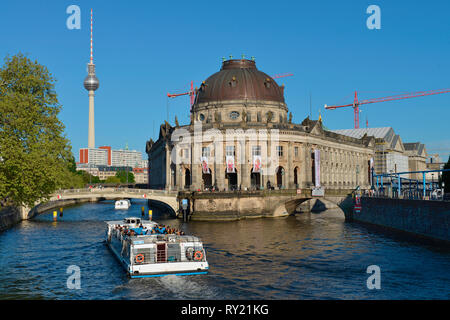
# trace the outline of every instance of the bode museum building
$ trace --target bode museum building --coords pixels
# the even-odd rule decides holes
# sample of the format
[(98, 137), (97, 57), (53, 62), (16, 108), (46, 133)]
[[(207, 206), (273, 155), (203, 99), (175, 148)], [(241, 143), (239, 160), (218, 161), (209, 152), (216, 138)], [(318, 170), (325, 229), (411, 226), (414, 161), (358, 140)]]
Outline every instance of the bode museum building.
[(359, 139), (335, 133), (324, 129), (321, 119), (315, 120), (307, 118), (300, 123), (294, 123), (284, 98), (284, 86), (280, 86), (267, 74), (257, 69), (254, 60), (240, 59), (223, 60), (221, 70), (208, 77), (195, 92), (195, 99), (191, 109), (189, 125), (179, 125), (177, 119), (174, 127), (167, 122), (160, 126), (159, 138), (155, 143), (152, 139), (145, 144), (149, 162), (149, 187), (155, 189), (182, 190), (227, 190), (296, 189), (308, 188), (316, 190), (333, 189), (350, 189), (360, 186), (365, 189), (370, 185), (375, 143), (374, 138), (365, 135)]

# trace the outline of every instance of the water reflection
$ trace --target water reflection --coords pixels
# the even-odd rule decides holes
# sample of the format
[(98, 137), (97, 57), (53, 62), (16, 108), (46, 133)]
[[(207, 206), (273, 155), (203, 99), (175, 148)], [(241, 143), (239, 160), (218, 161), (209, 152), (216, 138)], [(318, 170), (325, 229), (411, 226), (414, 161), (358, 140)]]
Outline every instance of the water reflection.
[[(201, 237), (206, 248), (211, 271), (208, 275), (141, 279), (129, 279), (103, 242), (105, 229), (103, 221), (123, 218), (130, 215), (141, 217), (141, 206), (146, 206), (145, 201), (134, 201), (128, 211), (115, 211), (113, 202), (79, 205), (65, 209), (63, 218), (54, 223), (51, 211), (30, 221), (25, 221), (0, 235), (0, 298), (63, 299), (406, 299), (448, 299), (450, 280), (450, 253), (448, 248), (433, 246), (376, 230), (361, 225), (345, 223), (343, 214), (338, 210), (330, 210), (319, 214), (307, 213), (277, 219), (256, 219), (227, 222), (194, 222), (184, 223), (180, 220), (171, 219), (161, 210), (153, 208), (153, 216), (155, 220)], [(382, 273), (382, 290), (368, 290), (366, 286), (367, 275), (366, 267), (373, 264), (379, 265)], [(81, 270), (81, 290), (69, 290), (66, 286), (67, 277), (66, 270), (69, 265), (78, 265)]]

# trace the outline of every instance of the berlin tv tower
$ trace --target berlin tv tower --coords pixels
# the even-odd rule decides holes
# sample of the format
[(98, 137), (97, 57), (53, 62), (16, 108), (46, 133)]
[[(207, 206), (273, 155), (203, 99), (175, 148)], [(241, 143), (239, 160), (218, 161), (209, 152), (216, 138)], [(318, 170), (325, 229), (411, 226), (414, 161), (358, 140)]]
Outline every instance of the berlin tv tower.
[(98, 89), (99, 85), (99, 81), (95, 73), (95, 65), (93, 61), (93, 17), (92, 19), (93, 12), (91, 8), (91, 22), (90, 29), (91, 27), (90, 40), (90, 62), (88, 65), (88, 76), (84, 79), (84, 85), (85, 89), (89, 91), (89, 120), (88, 143), (88, 148), (95, 148), (95, 138), (94, 115), (94, 91)]

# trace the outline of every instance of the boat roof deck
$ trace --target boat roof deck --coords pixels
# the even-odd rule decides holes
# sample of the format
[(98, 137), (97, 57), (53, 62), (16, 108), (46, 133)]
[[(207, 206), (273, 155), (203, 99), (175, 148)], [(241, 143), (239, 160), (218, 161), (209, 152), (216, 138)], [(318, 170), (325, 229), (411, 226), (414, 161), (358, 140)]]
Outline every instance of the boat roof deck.
[[(138, 217), (134, 217), (135, 220), (139, 219), (143, 226), (157, 226), (158, 224), (158, 223), (151, 221), (146, 220), (142, 220), (142, 219)], [(105, 221), (106, 224), (111, 225), (125, 225), (129, 224), (127, 223), (123, 220), (117, 220), (113, 221)], [(126, 219), (128, 219), (127, 217)]]
[[(201, 242), (200, 238), (190, 235), (163, 234), (148, 234), (144, 235), (140, 235), (128, 236), (135, 244), (139, 244), (135, 242), (145, 241), (142, 243), (146, 244), (155, 243), (164, 241), (165, 242), (173, 243), (188, 242)], [(139, 219), (143, 226), (148, 228), (152, 228), (159, 225), (155, 221), (143, 220), (138, 217), (126, 217), (125, 219)], [(124, 226), (128, 224), (123, 220), (116, 220), (114, 221), (106, 221), (104, 222), (110, 226), (119, 225)]]
[[(148, 235), (143, 235), (131, 236), (130, 238), (133, 242), (133, 244), (147, 244), (161, 242), (177, 243), (184, 242), (201, 242), (201, 241), (198, 237), (189, 235), (184, 235), (164, 234), (152, 234)], [(143, 243), (139, 243), (140, 241), (144, 241)]]

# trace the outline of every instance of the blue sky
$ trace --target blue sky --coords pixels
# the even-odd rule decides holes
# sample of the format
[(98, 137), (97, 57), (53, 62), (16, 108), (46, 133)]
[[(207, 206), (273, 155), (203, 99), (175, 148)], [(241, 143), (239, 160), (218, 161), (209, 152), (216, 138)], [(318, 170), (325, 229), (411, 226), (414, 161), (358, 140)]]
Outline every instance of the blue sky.
[[(316, 119), (320, 109), (326, 126), (331, 129), (353, 128), (353, 109), (324, 110), (324, 105), (351, 103), (353, 92), (357, 90), (361, 99), (381, 97), (399, 93), (449, 88), (450, 58), (450, 1), (261, 1), (163, 1), (57, 1), (3, 1), (0, 10), (0, 58), (21, 52), (47, 66), (58, 82), (56, 88), (63, 108), (60, 117), (66, 127), (66, 135), (71, 141), (74, 153), (78, 160), (78, 149), (87, 145), (88, 123), (88, 95), (82, 85), (89, 59), (89, 10), (94, 9), (94, 57), (100, 88), (96, 91), (95, 112), (96, 145), (110, 145), (114, 148), (123, 148), (127, 142), (130, 148), (144, 152), (146, 139), (157, 138), (159, 125), (166, 119), (168, 105), (171, 124), (177, 114), (180, 123), (188, 123), (189, 108), (187, 95), (168, 101), (166, 93), (188, 91), (192, 79), (196, 85), (220, 69), (222, 57), (254, 56), (259, 69), (271, 75), (288, 72), (294, 77), (278, 79), (286, 86), (285, 97), (294, 122), (301, 122), (310, 112), (310, 93), (312, 97), (312, 117)], [(392, 126), (405, 142), (421, 141), (427, 145), (429, 153), (439, 152), (447, 158), (450, 150), (449, 120), (450, 116), (450, 93), (361, 106), (360, 126), (365, 127), (366, 116), (370, 127)], [(66, 8), (73, 3), (81, 8), (81, 30), (68, 30)], [(381, 30), (369, 30), (366, 25), (368, 5), (377, 4), (381, 10)]]

